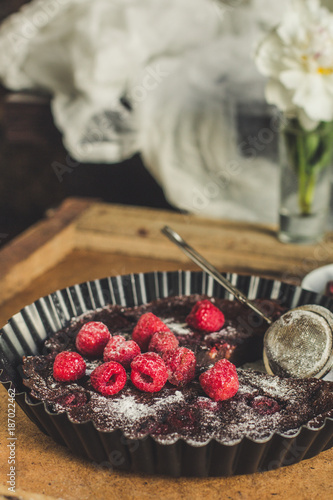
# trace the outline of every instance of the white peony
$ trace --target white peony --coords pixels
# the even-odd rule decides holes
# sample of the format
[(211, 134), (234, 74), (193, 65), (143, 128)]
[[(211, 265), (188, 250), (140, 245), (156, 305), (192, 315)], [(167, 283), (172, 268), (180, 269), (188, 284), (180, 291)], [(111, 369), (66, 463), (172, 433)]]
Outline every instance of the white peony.
[(281, 111), (292, 114), (298, 118), (302, 126), (308, 130), (314, 129), (320, 121), (333, 121), (333, 14), (319, 4), (319, 0), (293, 0), (287, 10), (281, 23), (265, 37), (258, 47), (255, 56), (255, 61), (260, 72), (269, 78), (266, 88), (266, 98), (268, 102), (277, 106)]

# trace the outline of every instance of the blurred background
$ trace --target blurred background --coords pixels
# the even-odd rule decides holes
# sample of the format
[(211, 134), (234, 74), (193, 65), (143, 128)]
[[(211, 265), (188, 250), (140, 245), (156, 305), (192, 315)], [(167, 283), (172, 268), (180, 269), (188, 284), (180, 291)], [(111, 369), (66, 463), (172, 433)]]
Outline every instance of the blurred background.
[[(165, 199), (163, 191), (144, 166), (139, 153), (119, 164), (108, 165), (104, 164), (81, 164), (71, 159), (63, 145), (61, 135), (54, 123), (48, 98), (35, 93), (13, 92), (0, 85), (0, 246), (6, 243), (13, 237), (43, 217), (46, 211), (60, 204), (63, 199), (70, 196), (91, 197), (109, 202), (174, 209)], [(0, 0), (0, 22), (16, 11), (30, 0)], [(55, 162), (68, 168), (60, 183), (52, 166)]]
[[(26, 228), (44, 216), (45, 211), (60, 204), (63, 199), (70, 196), (90, 197), (110, 202), (172, 209), (165, 199), (163, 191), (143, 165), (139, 154), (118, 164), (111, 165), (103, 164), (79, 164), (69, 156), (62, 143), (61, 135), (53, 122), (48, 99), (19, 93), (11, 94), (2, 87), (0, 92), (0, 235), (0, 245), (5, 243)], [(67, 168), (60, 183), (52, 166), (56, 163)]]
[[(64, 146), (59, 128), (55, 126), (50, 104), (52, 96), (32, 90), (11, 90), (0, 85), (0, 246), (43, 217), (47, 211), (59, 205), (64, 198), (72, 196), (89, 197), (109, 202), (178, 210), (182, 209), (177, 203), (173, 203), (162, 188), (153, 166), (147, 167), (139, 151), (118, 163), (90, 163), (72, 158)], [(271, 221), (276, 206), (271, 206), (269, 215), (266, 209), (271, 203), (272, 184), (276, 182), (275, 170), (271, 167), (277, 161), (277, 139), (270, 129), (274, 110), (265, 104), (263, 80), (253, 69), (247, 74), (250, 67), (246, 67), (235, 58), (230, 68), (237, 85), (237, 98), (234, 104), (233, 117), (237, 136), (235, 142), (238, 146), (244, 144), (242, 154), (249, 152), (249, 161), (253, 159), (253, 149), (260, 168), (252, 178), (246, 178), (248, 168), (245, 163), (242, 167), (245, 177), (242, 184), (237, 185), (244, 176), (238, 175), (235, 185), (230, 184), (223, 193), (234, 191), (234, 199), (251, 206), (251, 198), (245, 200), (244, 192), (248, 183), (255, 194), (255, 180), (261, 181), (261, 193), (266, 196), (263, 202), (264, 221)], [(215, 10), (215, 17), (227, 14), (223, 28), (227, 34), (232, 36), (245, 30), (241, 9), (253, 5), (251, 13), (247, 15), (254, 27), (264, 30), (277, 19), (272, 1), (268, 9), (266, 2), (258, 0), (221, 0), (225, 10)], [(30, 0), (0, 0), (0, 24), (17, 11)], [(205, 178), (206, 200), (211, 201), (225, 181), (216, 170), (214, 183), (209, 182), (210, 176)], [(198, 75), (190, 66), (186, 78), (194, 80), (197, 88), (204, 87), (203, 71)], [(205, 170), (205, 160), (210, 156), (210, 143), (202, 143), (206, 155), (201, 169)], [(153, 163), (158, 150), (155, 143), (156, 151), (146, 151), (146, 157)], [(165, 104), (163, 93), (168, 84), (164, 82), (159, 91), (161, 102)], [(192, 115), (192, 122), (200, 121), (201, 108)], [(269, 160), (269, 169), (266, 163), (259, 165), (260, 155)], [(276, 7), (276, 12), (283, 13), (283, 2)], [(163, 158), (158, 158), (163, 169), (168, 162)], [(147, 136), (153, 138), (155, 122)], [(193, 163), (198, 162), (199, 145)], [(236, 10), (241, 14), (237, 17), (231, 17)], [(236, 47), (240, 55), (245, 47)], [(156, 142), (163, 143), (163, 133)], [(184, 151), (180, 149), (179, 154), (180, 162)], [(228, 93), (223, 105), (230, 99)], [(200, 186), (200, 177), (196, 171), (197, 179)], [(267, 184), (267, 194), (262, 188)], [(205, 138), (201, 130), (200, 140)], [(231, 212), (226, 205), (225, 213)], [(220, 48), (212, 46), (217, 53)], [(211, 158), (212, 165), (217, 158)], [(182, 131), (187, 128), (184, 122)], [(231, 78), (232, 92), (234, 86)], [(231, 175), (233, 166), (231, 161)]]

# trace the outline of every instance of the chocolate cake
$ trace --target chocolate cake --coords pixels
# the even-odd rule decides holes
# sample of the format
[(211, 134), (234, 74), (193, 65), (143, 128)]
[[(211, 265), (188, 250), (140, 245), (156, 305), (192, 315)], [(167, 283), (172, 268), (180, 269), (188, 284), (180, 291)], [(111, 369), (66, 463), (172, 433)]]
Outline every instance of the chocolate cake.
[[(127, 438), (140, 439), (151, 435), (159, 444), (173, 444), (180, 438), (193, 446), (203, 445), (213, 439), (220, 443), (231, 445), (240, 441), (245, 437), (258, 441), (265, 441), (276, 432), (289, 437), (297, 434), (302, 425), (315, 430), (323, 425), (326, 417), (333, 417), (333, 383), (310, 378), (305, 380), (281, 378), (250, 369), (245, 369), (243, 365), (260, 359), (262, 355), (263, 337), (267, 326), (251, 311), (237, 302), (221, 298), (210, 298), (211, 302), (224, 314), (225, 322), (221, 329), (209, 333), (198, 330), (188, 324), (187, 318), (195, 304), (208, 298), (201, 295), (167, 297), (141, 306), (125, 307), (110, 305), (73, 319), (67, 326), (47, 339), (44, 345), (43, 354), (35, 356), (25, 356), (23, 360), (24, 383), (29, 389), (32, 397), (45, 402), (51, 414), (67, 413), (71, 422), (78, 423), (92, 421), (98, 431), (106, 432), (121, 429)], [(65, 382), (55, 380), (52, 369), (54, 360), (58, 353), (65, 351), (77, 351), (76, 338), (82, 326), (91, 321), (100, 322), (107, 326), (112, 336), (120, 335), (131, 340), (133, 330), (141, 316), (149, 312), (160, 318), (177, 339), (180, 347), (185, 347), (194, 353), (196, 361), (194, 378), (188, 384), (176, 386), (167, 381), (160, 391), (154, 392), (141, 391), (131, 382), (128, 369), (126, 385), (114, 395), (106, 396), (95, 390), (91, 383), (90, 374), (103, 363), (102, 357), (83, 356), (86, 366), (86, 374), (77, 380)], [(225, 400), (214, 400), (206, 394), (199, 381), (200, 376), (222, 359), (227, 359), (237, 367), (239, 387), (235, 395)], [(273, 300), (256, 299), (256, 305), (276, 320), (286, 309)]]

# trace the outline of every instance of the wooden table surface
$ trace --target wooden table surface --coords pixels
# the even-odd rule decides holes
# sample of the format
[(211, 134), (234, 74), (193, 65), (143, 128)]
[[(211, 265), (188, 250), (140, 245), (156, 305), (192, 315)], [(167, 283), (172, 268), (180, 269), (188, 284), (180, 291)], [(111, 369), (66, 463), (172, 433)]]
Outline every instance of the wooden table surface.
[[(312, 269), (333, 261), (333, 235), (329, 233), (323, 243), (313, 246), (285, 245), (277, 241), (274, 227), (208, 219), (165, 211), (105, 204), (83, 199), (68, 199), (55, 211), (49, 213), (45, 219), (0, 250), (0, 322), (1, 326), (22, 307), (57, 289), (80, 282), (112, 275), (160, 270), (197, 269), (180, 251), (159, 232), (166, 223), (177, 231), (221, 270), (271, 277), (298, 284), (304, 275)], [(250, 499), (267, 498), (323, 499), (333, 498), (333, 484), (332, 471), (333, 449), (325, 451), (318, 456), (295, 465), (263, 473), (223, 478), (177, 478), (142, 476), (103, 469), (85, 460), (80, 460), (37, 429), (21, 410), (17, 407), (16, 426), (16, 498), (43, 499), (51, 498), (74, 499), (130, 499), (134, 498), (189, 499), (210, 498)], [(1, 475), (0, 498), (10, 498), (6, 483), (9, 470), (7, 440), (7, 393), (1, 385), (0, 392), (1, 413), (0, 448), (0, 467)]]

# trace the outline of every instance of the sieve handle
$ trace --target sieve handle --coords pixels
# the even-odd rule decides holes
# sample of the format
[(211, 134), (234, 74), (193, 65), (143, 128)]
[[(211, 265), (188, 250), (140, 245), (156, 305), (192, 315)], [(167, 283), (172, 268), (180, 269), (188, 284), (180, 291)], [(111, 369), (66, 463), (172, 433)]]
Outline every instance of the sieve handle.
[(218, 270), (185, 241), (181, 236), (169, 227), (165, 226), (160, 231), (165, 235), (174, 243), (194, 262), (211, 276), (241, 303), (246, 305), (250, 308), (266, 321), (270, 325), (273, 321), (267, 317), (241, 292), (236, 288), (224, 277), (220, 274)]

